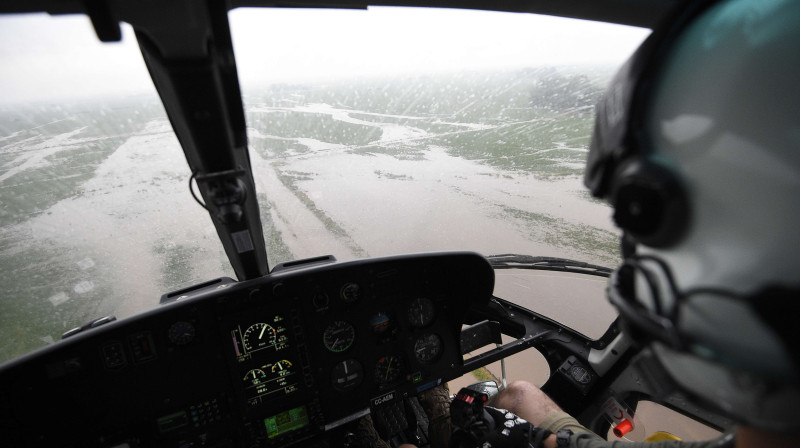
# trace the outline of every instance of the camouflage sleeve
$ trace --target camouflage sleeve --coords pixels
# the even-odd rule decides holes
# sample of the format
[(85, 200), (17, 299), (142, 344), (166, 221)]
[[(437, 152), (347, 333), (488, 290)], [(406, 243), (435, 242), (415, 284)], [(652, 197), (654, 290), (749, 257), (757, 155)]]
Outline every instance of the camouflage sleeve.
[(549, 414), (538, 426), (555, 433), (562, 429), (566, 429), (570, 430), (575, 434), (587, 434), (590, 438), (603, 439), (582, 425), (574, 418), (565, 412), (561, 411), (557, 411)]
[(714, 448), (733, 447), (733, 438), (730, 434), (726, 434), (716, 439), (699, 442), (668, 441), (652, 442), (648, 443), (642, 442), (614, 441), (608, 441), (602, 438), (582, 425), (575, 419), (564, 411), (550, 413), (541, 423), (539, 427), (549, 430), (554, 433), (562, 429), (570, 429), (574, 434), (571, 439), (570, 448)]

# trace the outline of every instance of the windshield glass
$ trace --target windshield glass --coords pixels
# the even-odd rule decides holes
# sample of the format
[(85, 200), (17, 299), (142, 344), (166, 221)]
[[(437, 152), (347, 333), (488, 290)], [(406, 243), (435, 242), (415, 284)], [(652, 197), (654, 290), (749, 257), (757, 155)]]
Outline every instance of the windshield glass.
[(102, 45), (97, 39), (87, 17), (5, 16), (0, 24), (0, 207), (0, 265), (4, 280), (0, 303), (0, 363), (59, 339), (68, 330), (105, 315), (126, 317), (156, 306), (162, 293), (217, 277), (234, 275), (206, 212), (192, 200), (188, 190), (189, 169), (145, 67), (131, 29), (125, 26), (123, 43)]
[(255, 176), (267, 227), (273, 229), (269, 243), (272, 262), (330, 253), (341, 259), (431, 250), (475, 250), (484, 254), (519, 253), (572, 258), (612, 266), (617, 259), (618, 238), (606, 206), (590, 199), (580, 179), (593, 123), (593, 107), (612, 73), (647, 34), (645, 30), (582, 21), (497, 12), (376, 8), (367, 11), (235, 10), (230, 14), (234, 45), (242, 83)]
[[(617, 264), (617, 238), (607, 206), (590, 199), (579, 181), (592, 125), (593, 106), (613, 72), (647, 34), (648, 30), (571, 20), (492, 12), (375, 8), (368, 11), (234, 10), (230, 18), (248, 125), (249, 144), (271, 267), (280, 262), (326, 254), (345, 259), (434, 250), (476, 250), (486, 255), (510, 253), (564, 257), (610, 266)], [(101, 44), (84, 17), (17, 16), (0, 18), (0, 264), (5, 280), (0, 307), (0, 363), (59, 339), (63, 332), (110, 313), (122, 318), (156, 306), (162, 293), (221, 276), (234, 276), (207, 213), (190, 197), (188, 167), (144, 66), (130, 28), (124, 28), (122, 44)], [(522, 285), (519, 275), (498, 275), (498, 284), (504, 277)]]
[[(368, 11), (236, 10), (229, 14), (244, 96), (251, 153), (271, 263), (332, 253), (338, 260), (433, 250), (473, 250), (488, 256), (510, 253), (569, 258), (612, 267), (618, 264), (619, 236), (605, 204), (591, 199), (581, 180), (594, 119), (594, 106), (615, 71), (650, 32), (642, 29), (576, 20), (511, 13), (425, 9), (372, 8)], [(517, 271), (497, 271), (496, 295), (557, 319), (591, 337), (600, 337), (617, 314), (604, 299), (604, 278), (574, 275), (567, 278), (550, 272), (533, 275)]]

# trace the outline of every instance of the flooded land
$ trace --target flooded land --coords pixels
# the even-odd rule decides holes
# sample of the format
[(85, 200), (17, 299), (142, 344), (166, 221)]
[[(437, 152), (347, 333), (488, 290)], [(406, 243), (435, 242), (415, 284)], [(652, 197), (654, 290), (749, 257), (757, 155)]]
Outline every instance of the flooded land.
[[(613, 266), (617, 259), (617, 239), (607, 206), (590, 199), (580, 180), (593, 123), (593, 105), (603, 86), (591, 76), (553, 69), (301, 85), (282, 84), (244, 93), (250, 152), (271, 266), (286, 261), (332, 253), (340, 260), (414, 252), (444, 250), (473, 250), (487, 255), (505, 253), (557, 256)], [(57, 340), (64, 331), (109, 313), (121, 318), (157, 306), (160, 294), (212, 278), (233, 275), (207, 213), (189, 195), (189, 169), (164, 111), (154, 97), (69, 105), (45, 104), (0, 107), (0, 262), (5, 281), (0, 306), (0, 363)], [(536, 307), (540, 296), (525, 306)]]

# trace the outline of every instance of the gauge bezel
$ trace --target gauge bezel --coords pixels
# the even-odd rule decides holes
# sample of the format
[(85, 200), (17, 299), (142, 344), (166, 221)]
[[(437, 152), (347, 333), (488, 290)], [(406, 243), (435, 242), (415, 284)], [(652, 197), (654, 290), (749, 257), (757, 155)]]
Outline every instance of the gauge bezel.
[(434, 302), (426, 296), (417, 296), (409, 302), (406, 313), (406, 317), (410, 325), (415, 328), (425, 328), (430, 326), (436, 319), (436, 307)]
[(192, 322), (184, 321), (176, 321), (168, 328), (168, 339), (174, 344), (180, 346), (186, 345), (192, 342), (196, 335), (196, 328)]
[(363, 293), (362, 287), (358, 283), (354, 282), (348, 282), (341, 286), (339, 293), (339, 297), (344, 303), (351, 304), (357, 303), (360, 299)]
[[(265, 322), (256, 322), (247, 327), (247, 328), (242, 335), (242, 343), (244, 348), (251, 353), (275, 345), (277, 338), (277, 332), (273, 326)], [(260, 330), (257, 328), (261, 328), (259, 333), (258, 340), (261, 340), (265, 334), (268, 334), (268, 342), (263, 345), (259, 345), (255, 347), (250, 346), (249, 334), (253, 328), (255, 332)]]
[[(384, 387), (395, 384), (402, 380), (405, 369), (405, 363), (400, 355), (393, 353), (388, 353), (378, 358), (375, 363), (373, 371), (375, 382), (379, 387)], [(393, 372), (391, 377), (382, 374), (384, 371), (388, 373)]]
[[(421, 335), (414, 340), (413, 352), (416, 360), (421, 363), (428, 365), (433, 364), (440, 359), (444, 350), (444, 346), (442, 338), (437, 334), (432, 332), (428, 332)], [(420, 357), (420, 347), (421, 342), (427, 344), (432, 343), (431, 347), (435, 349), (434, 353), (430, 356)], [(435, 341), (429, 341), (432, 337)]]
[[(355, 358), (348, 358), (336, 364), (331, 370), (331, 384), (334, 389), (340, 392), (348, 392), (354, 390), (363, 383), (364, 377), (364, 369), (362, 364)], [(347, 365), (357, 368), (352, 372), (354, 373), (347, 372)], [(345, 372), (338, 372), (339, 366), (345, 366)], [(341, 378), (345, 379), (344, 384), (337, 381)], [(353, 375), (357, 376), (350, 378)]]
[[(342, 353), (348, 350), (354, 345), (356, 338), (356, 334), (355, 327), (350, 322), (343, 320), (335, 320), (330, 322), (323, 328), (322, 337), (323, 346), (330, 352), (335, 353)], [(343, 348), (334, 348), (332, 345), (336, 343), (335, 341), (329, 341), (328, 336), (330, 331), (337, 331), (340, 327), (344, 328), (346, 326), (346, 330), (339, 330), (342, 331), (346, 331), (350, 334), (345, 339), (346, 343)], [(336, 341), (338, 341), (337, 337)]]

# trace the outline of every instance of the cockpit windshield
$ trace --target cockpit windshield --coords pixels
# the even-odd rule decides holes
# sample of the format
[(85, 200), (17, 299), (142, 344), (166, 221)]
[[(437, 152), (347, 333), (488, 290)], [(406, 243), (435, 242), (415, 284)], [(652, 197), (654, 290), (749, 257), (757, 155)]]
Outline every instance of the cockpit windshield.
[[(580, 182), (597, 100), (615, 70), (650, 32), (644, 29), (524, 14), (428, 9), (371, 8), (365, 11), (237, 9), (229, 15), (245, 110), (250, 153), (270, 265), (330, 253), (340, 260), (424, 251), (471, 250), (487, 255), (508, 253), (569, 258), (606, 266), (616, 266), (618, 238), (606, 206), (590, 198)], [(156, 306), (162, 294), (220, 276), (235, 277), (206, 211), (191, 198), (189, 168), (128, 28), (121, 44), (100, 44), (86, 18), (23, 16), (0, 18), (0, 264), (5, 282), (0, 307), (0, 363), (59, 339), (65, 331), (103, 315), (129, 316)], [(498, 275), (498, 284), (523, 282), (519, 277)], [(597, 337), (597, 331), (577, 328)]]

